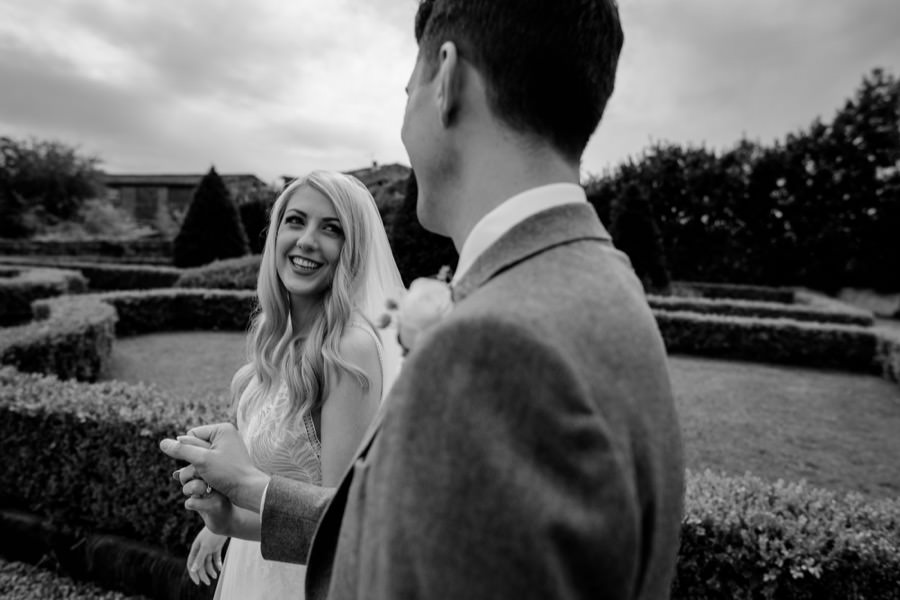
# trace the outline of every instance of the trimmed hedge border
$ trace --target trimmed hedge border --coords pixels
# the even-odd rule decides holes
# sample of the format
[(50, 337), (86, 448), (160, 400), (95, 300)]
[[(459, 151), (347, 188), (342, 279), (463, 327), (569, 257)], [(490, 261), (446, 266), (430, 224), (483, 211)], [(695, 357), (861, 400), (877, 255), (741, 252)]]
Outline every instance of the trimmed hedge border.
[(27, 324), (0, 330), (0, 364), (12, 365), (22, 371), (54, 374), (64, 379), (73, 378), (88, 381), (94, 381), (108, 360), (111, 352), (117, 316), (114, 308), (109, 304), (97, 301), (94, 296), (62, 296), (57, 298), (38, 300), (32, 304), (35, 320)]
[(197, 424), (227, 420), (227, 405), (211, 406), (206, 402), (176, 397), (155, 387), (112, 381), (91, 384), (17, 371), (10, 367), (0, 367), (0, 454), (5, 458), (0, 463), (0, 507), (36, 513), (62, 530), (115, 534), (183, 555), (202, 523), (195, 514), (184, 510), (180, 487), (170, 477), (177, 464), (159, 451), (158, 440), (180, 433)]
[(669, 352), (818, 367), (826, 367), (872, 374), (884, 374), (885, 358), (880, 337), (874, 329), (852, 325), (825, 324), (773, 319), (705, 315), (689, 312), (655, 311), (655, 316)]
[(242, 330), (247, 328), (256, 300), (254, 291), (160, 289), (162, 290), (119, 292), (61, 297), (36, 301), (32, 304), (36, 320), (26, 325), (5, 329), (0, 337), (0, 363), (16, 366), (20, 371), (53, 374), (63, 379), (75, 378), (84, 381), (95, 381), (107, 364), (116, 335), (124, 336), (165, 330)]
[(740, 284), (726, 284), (684, 281), (677, 281), (672, 284), (673, 294), (689, 296), (696, 294), (704, 298), (717, 299), (727, 299), (750, 300), (791, 304), (795, 302), (795, 291), (790, 288), (781, 288)]
[(91, 582), (78, 581), (49, 569), (20, 562), (12, 562), (0, 558), (0, 597), (8, 599), (23, 600), (68, 600), (74, 598), (85, 600), (138, 600), (138, 597), (128, 596), (116, 591), (103, 590)]
[(181, 275), (183, 270), (174, 267), (133, 264), (113, 264), (98, 262), (88, 262), (62, 257), (42, 257), (0, 256), (0, 264), (70, 269), (80, 271), (87, 279), (91, 290), (100, 291), (167, 288), (172, 287)]
[(768, 318), (781, 318), (802, 321), (856, 325), (867, 327), (874, 324), (874, 317), (869, 313), (836, 303), (827, 309), (823, 307), (759, 301), (726, 299), (692, 298), (670, 296), (648, 295), (647, 299), (652, 309), (659, 311), (682, 312), (691, 312), (717, 315)]
[(0, 326), (10, 326), (30, 320), (32, 316), (31, 303), (38, 299), (66, 294), (82, 293), (87, 290), (87, 281), (78, 271), (40, 268), (8, 267), (0, 266)]
[(682, 524), (680, 552), (672, 598), (698, 600), (726, 598), (742, 599), (779, 598), (805, 600), (834, 600), (852, 598), (895, 600), (900, 598), (900, 499), (868, 500), (857, 494), (840, 495), (808, 486), (804, 483), (766, 482), (754, 476), (731, 477), (707, 472), (687, 474), (685, 513)]
[(153, 262), (157, 264), (171, 264), (174, 243), (170, 240), (157, 238), (151, 239), (124, 240), (109, 238), (97, 238), (86, 240), (71, 240), (67, 241), (55, 240), (22, 240), (0, 239), (0, 255), (53, 256), (81, 256), (102, 257), (106, 260), (125, 260), (135, 262)]
[[(96, 552), (90, 540), (114, 535), (182, 557), (201, 523), (195, 516), (182, 509), (178, 485), (166, 486), (175, 463), (158, 451), (157, 440), (183, 430), (190, 424), (220, 419), (224, 416), (205, 406), (188, 404), (152, 388), (115, 382), (88, 384), (17, 372), (9, 367), (0, 369), (0, 453), (7, 458), (0, 466), (6, 510), (26, 511), (56, 530), (72, 527), (70, 535), (89, 541), (87, 553)], [(821, 598), (827, 600), (850, 597), (896, 599), (900, 590), (900, 499), (867, 500), (858, 495), (843, 496), (799, 483), (767, 482), (749, 475), (740, 477), (688, 472), (681, 545), (673, 598)], [(135, 569), (166, 569), (178, 581), (178, 565), (171, 561), (149, 565), (135, 555)], [(109, 559), (115, 569), (131, 561)], [(116, 554), (109, 545), (104, 556)]]
[(203, 288), (256, 290), (261, 259), (261, 255), (251, 255), (242, 257), (217, 261), (201, 267), (186, 269), (174, 285), (180, 288)]

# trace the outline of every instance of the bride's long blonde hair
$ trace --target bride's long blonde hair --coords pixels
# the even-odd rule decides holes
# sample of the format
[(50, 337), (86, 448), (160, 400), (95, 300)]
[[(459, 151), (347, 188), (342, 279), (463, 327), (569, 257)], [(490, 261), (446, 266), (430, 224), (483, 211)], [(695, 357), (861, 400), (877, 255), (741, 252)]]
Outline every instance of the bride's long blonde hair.
[[(272, 208), (257, 284), (258, 306), (252, 319), (246, 350), (248, 362), (236, 372), (231, 383), (231, 393), (234, 410), (246, 418), (250, 409), (261, 399), (272, 393), (275, 382), (280, 378), (287, 383), (289, 403), (285, 420), (292, 420), (305, 408), (316, 410), (328, 393), (326, 371), (355, 377), (364, 390), (368, 390), (370, 383), (365, 371), (341, 357), (338, 347), (354, 311), (354, 299), (360, 279), (364, 279), (372, 227), (382, 226), (371, 195), (363, 184), (351, 176), (325, 171), (315, 171), (292, 183), (282, 191)], [(332, 285), (324, 294), (321, 309), (316, 316), (305, 342), (292, 330), (289, 294), (278, 274), (276, 264), (276, 238), (288, 201), (297, 190), (304, 187), (312, 188), (331, 200), (344, 230), (344, 242), (334, 273)], [(260, 384), (241, 406), (240, 400), (242, 393), (255, 376)], [(373, 222), (373, 213), (380, 222)]]

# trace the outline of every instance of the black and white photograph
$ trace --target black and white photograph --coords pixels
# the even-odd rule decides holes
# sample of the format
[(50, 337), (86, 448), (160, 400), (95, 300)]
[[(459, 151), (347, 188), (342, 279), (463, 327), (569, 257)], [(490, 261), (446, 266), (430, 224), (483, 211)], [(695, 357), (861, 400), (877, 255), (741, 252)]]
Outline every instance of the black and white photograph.
[(788, 600), (900, 600), (900, 4), (895, 0), (370, 0), (0, 1), (0, 600)]

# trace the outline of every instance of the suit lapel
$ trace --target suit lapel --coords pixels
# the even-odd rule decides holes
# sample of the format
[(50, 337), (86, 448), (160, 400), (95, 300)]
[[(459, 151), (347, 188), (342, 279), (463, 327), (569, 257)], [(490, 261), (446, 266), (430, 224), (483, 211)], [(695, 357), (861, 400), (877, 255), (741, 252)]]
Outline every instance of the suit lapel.
[(483, 252), (475, 261), (470, 268), (453, 287), (454, 302), (460, 302), (473, 291), (501, 272), (530, 257), (554, 247), (579, 240), (591, 239), (607, 242), (611, 242), (611, 237), (601, 223), (593, 207), (586, 202), (567, 204), (540, 212), (517, 224)]

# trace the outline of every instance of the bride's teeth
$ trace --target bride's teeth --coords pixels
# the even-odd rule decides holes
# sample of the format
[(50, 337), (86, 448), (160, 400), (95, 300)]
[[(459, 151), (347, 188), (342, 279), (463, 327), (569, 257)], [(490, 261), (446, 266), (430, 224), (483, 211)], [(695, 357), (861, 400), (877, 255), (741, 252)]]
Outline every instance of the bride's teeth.
[(294, 265), (300, 268), (307, 269), (315, 269), (322, 265), (302, 258), (293, 257), (291, 260)]

